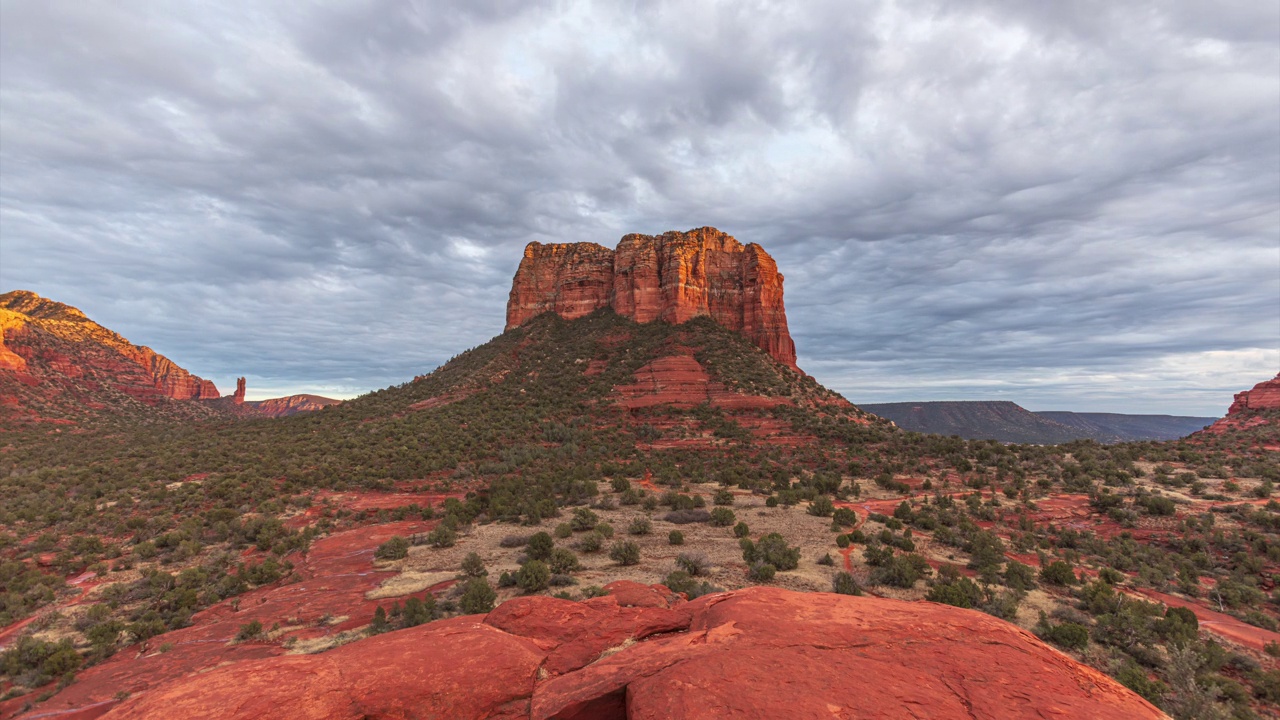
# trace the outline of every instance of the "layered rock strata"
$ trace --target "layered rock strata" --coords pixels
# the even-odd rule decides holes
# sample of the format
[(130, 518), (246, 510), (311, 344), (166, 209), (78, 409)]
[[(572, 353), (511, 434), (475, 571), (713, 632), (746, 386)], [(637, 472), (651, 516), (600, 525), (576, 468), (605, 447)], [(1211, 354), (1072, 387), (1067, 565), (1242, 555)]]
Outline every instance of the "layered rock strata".
[(668, 232), (658, 236), (630, 234), (622, 238), (615, 251), (593, 243), (555, 244), (529, 243), (514, 279), (507, 308), (506, 330), (514, 328), (545, 312), (553, 312), (567, 319), (576, 319), (603, 307), (641, 323), (657, 321), (681, 323), (699, 316), (708, 316), (726, 328), (739, 332), (783, 364), (796, 368), (795, 347), (788, 330), (783, 299), (783, 277), (772, 258), (757, 244), (742, 245), (738, 240), (714, 228), (706, 227), (684, 232)]
[(1270, 380), (1258, 383), (1250, 390), (1241, 392), (1234, 395), (1233, 402), (1228, 411), (1228, 415), (1235, 414), (1248, 410), (1280, 409), (1280, 372), (1276, 377)]
[(113, 370), (123, 392), (142, 398), (157, 395), (179, 400), (218, 398), (219, 394), (214, 383), (194, 375), (148, 347), (135, 345), (116, 333), (92, 321), (76, 308), (44, 298), (29, 291), (18, 290), (0, 295), (0, 369), (25, 372), (37, 378), (49, 375), (79, 378), (100, 369)]

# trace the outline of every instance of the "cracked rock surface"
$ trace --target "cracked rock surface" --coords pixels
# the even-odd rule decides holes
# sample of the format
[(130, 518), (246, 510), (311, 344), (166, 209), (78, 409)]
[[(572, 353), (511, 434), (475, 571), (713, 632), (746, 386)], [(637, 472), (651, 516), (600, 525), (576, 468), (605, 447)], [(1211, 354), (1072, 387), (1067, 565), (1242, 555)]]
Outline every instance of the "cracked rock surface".
[(754, 587), (685, 601), (664, 587), (620, 581), (605, 587), (610, 594), (580, 603), (539, 596), (508, 601), (486, 616), (461, 617), (373, 637), (322, 654), (247, 660), (172, 681), (114, 707), (107, 718), (558, 718), (563, 719), (772, 717), (776, 718), (1083, 718), (1129, 720), (1166, 716), (1120, 684), (1056, 651), (1015, 626), (980, 613), (937, 604)]

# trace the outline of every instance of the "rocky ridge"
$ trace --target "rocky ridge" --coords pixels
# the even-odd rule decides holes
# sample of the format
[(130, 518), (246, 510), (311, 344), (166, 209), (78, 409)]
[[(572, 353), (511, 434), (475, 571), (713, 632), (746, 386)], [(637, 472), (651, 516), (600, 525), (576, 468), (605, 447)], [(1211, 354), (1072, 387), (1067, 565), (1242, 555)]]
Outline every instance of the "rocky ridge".
[(176, 400), (218, 398), (219, 394), (215, 384), (190, 373), (148, 347), (135, 345), (116, 333), (95, 323), (76, 308), (44, 298), (30, 291), (17, 290), (0, 295), (0, 310), (4, 311), (0, 323), (4, 338), (0, 343), (0, 368), (39, 374), (40, 369), (74, 377), (82, 375), (85, 371), (74, 358), (51, 356), (33, 347), (29, 340), (33, 334), (45, 333), (63, 341), (73, 343), (91, 343), (118, 354), (120, 358), (136, 366), (150, 381), (150, 387), (137, 387), (135, 394), (142, 398), (154, 393)]
[(512, 599), (486, 615), (464, 616), (375, 637), (316, 655), (243, 660), (157, 686), (112, 708), (105, 718), (213, 717), (226, 718), (505, 718), (572, 719), (775, 717), (811, 718), (914, 717), (922, 709), (932, 718), (1017, 718), (1051, 716), (1133, 720), (1166, 716), (1115, 681), (1046, 646), (1026, 631), (984, 614), (943, 605), (755, 587), (686, 601), (666, 588), (619, 580), (606, 587), (607, 595), (579, 603), (541, 596)]
[(656, 236), (630, 234), (623, 237), (614, 251), (593, 243), (553, 244), (529, 243), (514, 278), (508, 302), (506, 329), (518, 327), (539, 315), (551, 311), (567, 319), (577, 319), (603, 307), (641, 323), (660, 321), (678, 324), (703, 315), (729, 329), (740, 333), (779, 362), (796, 369), (795, 345), (789, 334), (783, 300), (783, 278), (771, 256), (755, 243), (745, 245), (715, 228), (705, 227), (683, 232), (669, 232)]

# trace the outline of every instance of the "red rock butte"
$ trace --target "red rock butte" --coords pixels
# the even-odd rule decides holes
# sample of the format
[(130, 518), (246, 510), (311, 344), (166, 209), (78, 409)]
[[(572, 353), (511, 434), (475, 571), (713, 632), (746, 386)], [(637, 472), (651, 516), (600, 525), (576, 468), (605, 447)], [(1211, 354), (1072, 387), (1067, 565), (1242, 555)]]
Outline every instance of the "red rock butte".
[(642, 323), (661, 321), (678, 324), (699, 316), (708, 316), (724, 327), (739, 332), (778, 361), (794, 369), (796, 365), (795, 347), (789, 333), (783, 300), (783, 279), (772, 257), (756, 243), (744, 244), (715, 228), (705, 227), (683, 232), (672, 231), (656, 236), (630, 234), (623, 237), (614, 251), (593, 243), (549, 244), (530, 242), (514, 278), (507, 308), (506, 330), (515, 328), (544, 313), (553, 312), (566, 319), (576, 319), (601, 308), (609, 308), (620, 315)]
[(938, 604), (755, 587), (684, 601), (664, 587), (618, 581), (605, 587), (607, 595), (582, 602), (535, 596), (512, 599), (485, 616), (463, 616), (374, 637), (319, 654), (241, 660), (154, 686), (110, 708), (107, 719), (192, 718), (360, 719), (385, 718), (521, 718), (575, 720), (758, 718), (867, 718), (1004, 719), (1048, 717), (1131, 720), (1164, 718), (1164, 714), (1116, 681), (1046, 646), (1027, 631), (982, 613)]
[(1234, 401), (1228, 411), (1229, 415), (1248, 410), (1280, 409), (1280, 372), (1276, 377), (1270, 380), (1258, 383), (1250, 390), (1234, 394)]

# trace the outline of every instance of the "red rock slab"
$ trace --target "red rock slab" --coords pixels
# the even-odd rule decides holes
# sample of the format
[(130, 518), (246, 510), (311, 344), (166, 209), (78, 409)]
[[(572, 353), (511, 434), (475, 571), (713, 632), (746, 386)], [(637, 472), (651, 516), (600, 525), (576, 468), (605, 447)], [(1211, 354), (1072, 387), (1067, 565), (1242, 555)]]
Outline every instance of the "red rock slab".
[(1266, 644), (1274, 642), (1280, 644), (1280, 633), (1253, 626), (1229, 615), (1211, 610), (1195, 602), (1146, 588), (1136, 588), (1133, 592), (1172, 607), (1183, 607), (1191, 610), (1196, 616), (1201, 629), (1254, 650), (1263, 651)]
[[(580, 604), (546, 598), (524, 598), (489, 614), (442, 621), (346, 645), (321, 655), (240, 662), (182, 678), (128, 700), (105, 715), (109, 718), (414, 718), (529, 717), (549, 720), (635, 718), (1013, 718), (1048, 717), (1140, 720), (1165, 717), (1158, 710), (1116, 682), (1054, 650), (1021, 629), (987, 615), (943, 605), (755, 587), (661, 607), (629, 607), (603, 598)], [(597, 634), (607, 635), (635, 619), (655, 618), (664, 613), (685, 613), (689, 624), (642, 637), (631, 636), (587, 663), (554, 675), (546, 662), (560, 650)], [(619, 585), (619, 595), (643, 595), (633, 585)], [(666, 588), (653, 587), (649, 597), (666, 598)]]
[(527, 698), (531, 695), (544, 654), (535, 642), (492, 628), (473, 616), (374, 637), (324, 654), (244, 662), (219, 670), (191, 677), (118, 705), (107, 716), (113, 720), (135, 718), (275, 718), (281, 720), (362, 720), (366, 718), (463, 718), (527, 717)]

